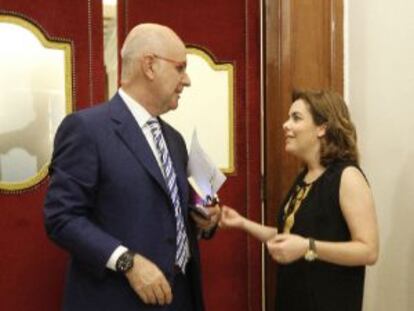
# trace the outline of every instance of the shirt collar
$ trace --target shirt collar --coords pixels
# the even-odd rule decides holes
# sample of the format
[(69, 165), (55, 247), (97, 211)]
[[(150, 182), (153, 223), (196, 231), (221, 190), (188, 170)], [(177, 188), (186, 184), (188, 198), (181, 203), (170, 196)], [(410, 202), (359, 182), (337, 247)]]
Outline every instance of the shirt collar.
[(142, 128), (146, 125), (146, 124), (149, 119), (152, 118), (151, 114), (138, 102), (135, 100), (130, 96), (121, 88), (118, 91), (119, 94), (132, 114), (134, 118), (137, 122), (141, 129)]

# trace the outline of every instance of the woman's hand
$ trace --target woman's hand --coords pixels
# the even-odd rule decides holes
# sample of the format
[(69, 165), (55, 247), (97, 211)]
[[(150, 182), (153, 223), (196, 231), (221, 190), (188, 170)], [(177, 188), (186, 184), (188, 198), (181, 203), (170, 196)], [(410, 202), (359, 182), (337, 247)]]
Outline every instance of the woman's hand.
[(307, 239), (301, 236), (293, 234), (278, 234), (273, 238), (267, 241), (266, 244), (268, 250), (272, 258), (279, 263), (286, 264), (293, 262), (304, 256), (308, 248), (309, 243)]
[(223, 206), (222, 209), (221, 219), (218, 225), (222, 228), (237, 228), (242, 229), (244, 225), (246, 219), (242, 216), (235, 210), (227, 206)]
[(263, 225), (262, 224), (251, 220), (241, 215), (235, 210), (227, 206), (223, 206), (222, 209), (221, 219), (218, 225), (223, 228), (235, 228), (240, 229), (246, 232), (251, 235), (255, 238), (262, 242), (269, 240), (277, 234), (277, 230), (276, 228)]

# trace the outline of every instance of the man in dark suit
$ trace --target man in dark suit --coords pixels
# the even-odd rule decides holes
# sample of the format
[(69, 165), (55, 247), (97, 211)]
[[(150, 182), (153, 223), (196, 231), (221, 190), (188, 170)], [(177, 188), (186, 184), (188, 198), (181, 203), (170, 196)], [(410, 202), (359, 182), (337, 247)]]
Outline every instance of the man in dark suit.
[(209, 208), (211, 218), (207, 220), (189, 214), (188, 208), (190, 192), (186, 177), (188, 155), (182, 136), (158, 116), (178, 107), (179, 96), (184, 87), (190, 86), (190, 80), (186, 72), (186, 49), (179, 37), (169, 28), (155, 24), (142, 24), (135, 27), (128, 35), (121, 51), (122, 61), (121, 89), (109, 102), (71, 114), (64, 119), (57, 132), (50, 172), (51, 179), (45, 202), (45, 223), (48, 234), (56, 243), (70, 252), (71, 260), (65, 289), (64, 310), (84, 311), (103, 310), (164, 310), (183, 311), (204, 310), (200, 276), (200, 263), (197, 236), (207, 236), (213, 232), (219, 217), (219, 206)]

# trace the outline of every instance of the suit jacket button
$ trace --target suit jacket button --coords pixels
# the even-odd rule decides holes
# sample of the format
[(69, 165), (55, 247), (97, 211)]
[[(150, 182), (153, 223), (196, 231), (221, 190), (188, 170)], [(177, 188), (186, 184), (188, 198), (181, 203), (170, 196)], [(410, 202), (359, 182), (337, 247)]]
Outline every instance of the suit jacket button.
[(176, 243), (175, 242), (175, 239), (171, 237), (170, 237), (166, 239), (167, 243), (172, 244)]

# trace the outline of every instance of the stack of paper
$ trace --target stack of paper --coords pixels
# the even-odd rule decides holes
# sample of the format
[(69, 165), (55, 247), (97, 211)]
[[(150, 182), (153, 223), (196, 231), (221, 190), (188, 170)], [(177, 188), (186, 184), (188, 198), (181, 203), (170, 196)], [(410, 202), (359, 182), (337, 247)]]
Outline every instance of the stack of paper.
[(226, 177), (212, 161), (199, 143), (196, 132), (194, 129), (191, 145), (187, 170), (188, 181), (198, 196), (205, 200), (209, 197), (214, 198), (226, 179)]

